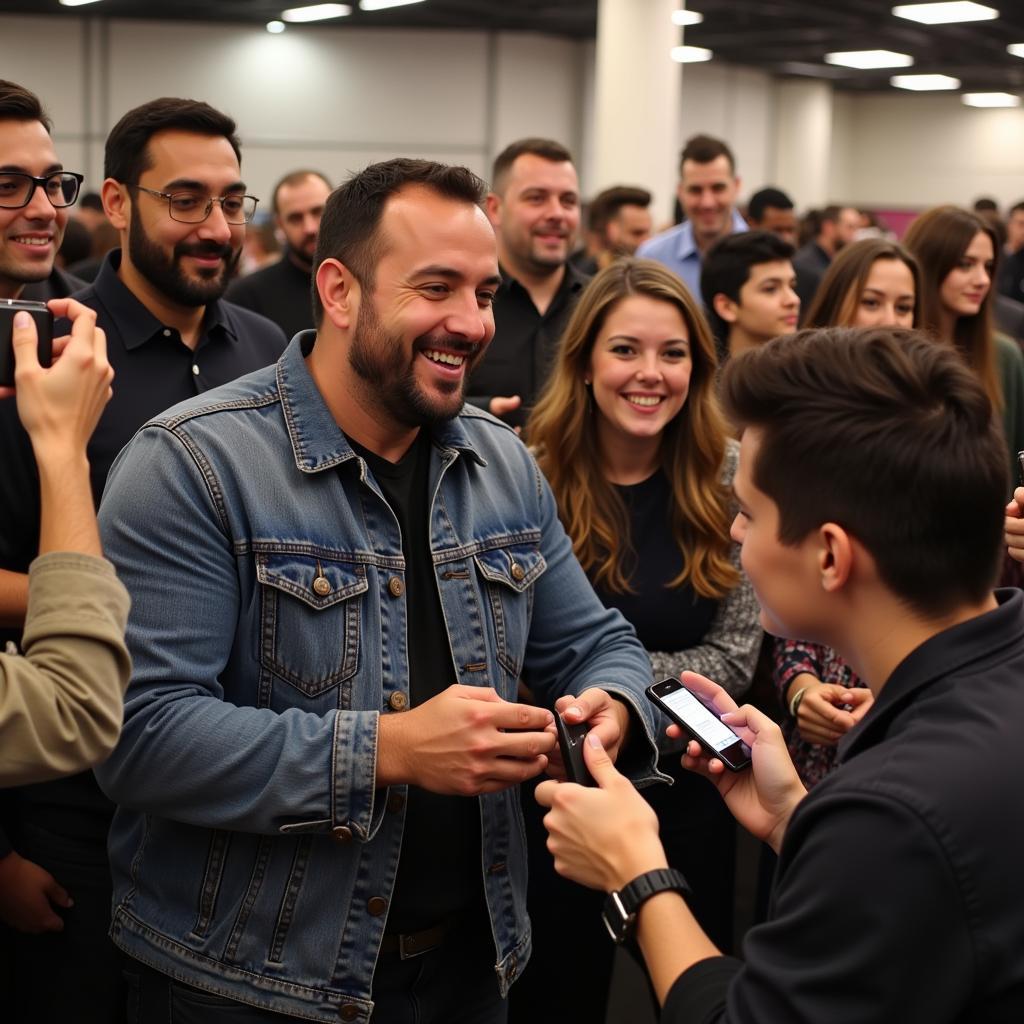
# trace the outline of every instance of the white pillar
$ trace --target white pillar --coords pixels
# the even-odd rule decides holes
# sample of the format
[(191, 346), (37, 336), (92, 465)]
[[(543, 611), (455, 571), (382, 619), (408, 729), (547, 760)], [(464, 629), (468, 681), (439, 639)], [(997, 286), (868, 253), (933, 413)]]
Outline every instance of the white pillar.
[(775, 184), (790, 195), (799, 210), (823, 206), (834, 198), (829, 195), (830, 164), (833, 124), (833, 88), (829, 82), (798, 80), (782, 80), (777, 87), (777, 120)]
[(654, 196), (652, 211), (656, 224), (667, 220), (672, 211), (678, 175), (682, 65), (669, 59), (670, 49), (681, 42), (681, 30), (671, 22), (672, 12), (685, 5), (678, 0), (599, 0), (595, 68), (594, 142), (590, 195), (612, 185), (638, 185), (650, 189)]

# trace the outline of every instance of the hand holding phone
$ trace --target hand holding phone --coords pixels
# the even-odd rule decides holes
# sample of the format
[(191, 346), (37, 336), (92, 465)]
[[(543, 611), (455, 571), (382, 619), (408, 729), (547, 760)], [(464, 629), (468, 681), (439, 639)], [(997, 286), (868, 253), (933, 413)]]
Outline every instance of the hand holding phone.
[(13, 321), (17, 312), (23, 310), (29, 313), (35, 323), (38, 342), (37, 355), (40, 365), (46, 367), (51, 366), (54, 317), (45, 303), (10, 299), (0, 299), (0, 387), (11, 387), (14, 383), (15, 362), (13, 348)]
[(595, 781), (585, 763), (583, 745), (585, 738), (591, 727), (587, 722), (573, 723), (566, 723), (559, 712), (555, 712), (556, 730), (563, 763), (565, 768), (567, 781), (586, 786), (596, 786)]
[(722, 722), (717, 711), (699, 696), (684, 686), (680, 680), (669, 678), (647, 687), (646, 693), (649, 699), (688, 734), (699, 743), (707, 755), (719, 759), (730, 771), (738, 772), (751, 766), (751, 749), (732, 728)]

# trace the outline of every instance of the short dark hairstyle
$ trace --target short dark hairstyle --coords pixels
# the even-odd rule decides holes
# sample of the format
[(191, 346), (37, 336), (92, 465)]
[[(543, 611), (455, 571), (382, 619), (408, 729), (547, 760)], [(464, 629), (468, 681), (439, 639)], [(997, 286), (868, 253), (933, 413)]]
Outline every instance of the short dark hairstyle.
[(204, 102), (186, 99), (164, 97), (152, 100), (127, 112), (117, 123), (108, 135), (105, 146), (104, 176), (124, 184), (133, 183), (152, 165), (147, 145), (154, 134), (168, 130), (176, 130), (214, 137), (222, 136), (227, 139), (241, 164), (240, 145), (234, 120)]
[(622, 208), (627, 205), (638, 206), (646, 209), (652, 201), (652, 194), (646, 189), (630, 186), (613, 186), (599, 193), (589, 204), (587, 214), (587, 229), (596, 232), (603, 231), (608, 222), (614, 219)]
[(1008, 211), (1007, 216), (1014, 213), (1019, 212), (1024, 212), (1024, 200), (1012, 205)]
[(700, 284), (701, 294), (712, 330), (723, 352), (730, 328), (714, 310), (714, 296), (724, 294), (735, 302), (739, 301), (740, 291), (749, 278), (751, 268), (760, 264), (783, 260), (791, 260), (795, 252), (794, 247), (773, 232), (754, 230), (728, 235), (710, 248), (702, 263)]
[[(383, 251), (379, 228), (387, 201), (406, 187), (419, 185), (445, 198), (481, 206), (486, 192), (485, 183), (466, 167), (448, 165), (421, 159), (398, 158), (373, 164), (354, 175), (334, 190), (328, 198), (320, 224), (314, 268), (329, 258), (338, 259), (367, 291), (373, 288), (375, 270)], [(319, 328), (323, 317), (323, 310), (314, 275), (312, 294), (315, 324)]]
[(491, 176), (491, 190), (498, 194), (502, 193), (508, 173), (515, 161), (522, 155), (530, 154), (555, 163), (573, 162), (572, 154), (565, 146), (554, 140), (538, 137), (529, 137), (514, 142), (505, 147), (494, 160)]
[(95, 192), (91, 191), (80, 195), (77, 206), (81, 209), (88, 209), (103, 213), (104, 210), (101, 196)]
[(921, 332), (888, 328), (830, 328), (783, 336), (729, 363), (723, 376), (723, 398), (730, 417), (740, 428), (753, 427), (761, 431), (761, 443), (750, 475), (754, 484), (778, 506), (780, 542), (796, 546), (823, 523), (835, 521), (868, 549), (886, 586), (913, 609), (931, 616), (945, 614), (966, 602), (979, 603), (992, 588), (1002, 563), (1003, 505), (1008, 482), (1004, 440), (988, 396), (951, 346), (938, 345)]
[(998, 205), (996, 201), (990, 197), (980, 197), (973, 203), (973, 212), (980, 213), (989, 212), (998, 214)]
[(300, 184), (307, 179), (311, 177), (320, 179), (330, 191), (333, 187), (331, 181), (322, 172), (311, 169), (300, 169), (288, 173), (275, 184), (272, 196), (272, 211), (275, 215), (279, 213), (278, 204), (278, 193), (284, 187), (293, 187)]
[(707, 164), (720, 157), (725, 157), (728, 161), (731, 173), (735, 173), (735, 161), (732, 151), (726, 143), (714, 137), (702, 134), (697, 134), (688, 139), (681, 153), (679, 166), (681, 175), (684, 162), (688, 160), (702, 164)]
[(715, 295), (724, 294), (734, 301), (739, 301), (740, 291), (749, 278), (751, 267), (765, 263), (792, 259), (796, 249), (789, 243), (780, 238), (773, 232), (754, 230), (729, 235), (719, 241), (709, 250), (702, 263), (701, 276), (701, 294), (706, 306), (711, 309)]
[(748, 218), (759, 223), (763, 218), (766, 210), (770, 208), (784, 210), (790, 210), (794, 208), (794, 204), (788, 195), (781, 190), (773, 187), (766, 187), (754, 193), (750, 198), (748, 205)]
[(36, 94), (13, 82), (0, 79), (0, 120), (29, 121), (39, 121), (49, 134), (52, 128), (52, 124)]

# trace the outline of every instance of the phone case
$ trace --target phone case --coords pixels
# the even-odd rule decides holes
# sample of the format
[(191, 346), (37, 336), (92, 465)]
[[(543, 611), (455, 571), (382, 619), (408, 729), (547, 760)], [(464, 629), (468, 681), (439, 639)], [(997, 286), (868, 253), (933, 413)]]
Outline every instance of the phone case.
[(566, 771), (568, 781), (587, 786), (594, 786), (595, 783), (585, 763), (582, 744), (591, 726), (587, 723), (567, 724), (556, 711), (555, 718), (559, 744)]

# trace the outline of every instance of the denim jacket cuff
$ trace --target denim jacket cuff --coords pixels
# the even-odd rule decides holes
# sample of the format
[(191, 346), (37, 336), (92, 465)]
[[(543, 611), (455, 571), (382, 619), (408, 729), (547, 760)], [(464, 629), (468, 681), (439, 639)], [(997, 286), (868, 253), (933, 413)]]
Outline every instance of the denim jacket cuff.
[(672, 783), (672, 779), (657, 769), (658, 749), (653, 737), (656, 726), (656, 722), (651, 705), (643, 705), (632, 690), (613, 683), (599, 683), (600, 687), (627, 706), (629, 711), (631, 732), (621, 752), (617, 767), (638, 789), (657, 783)]

